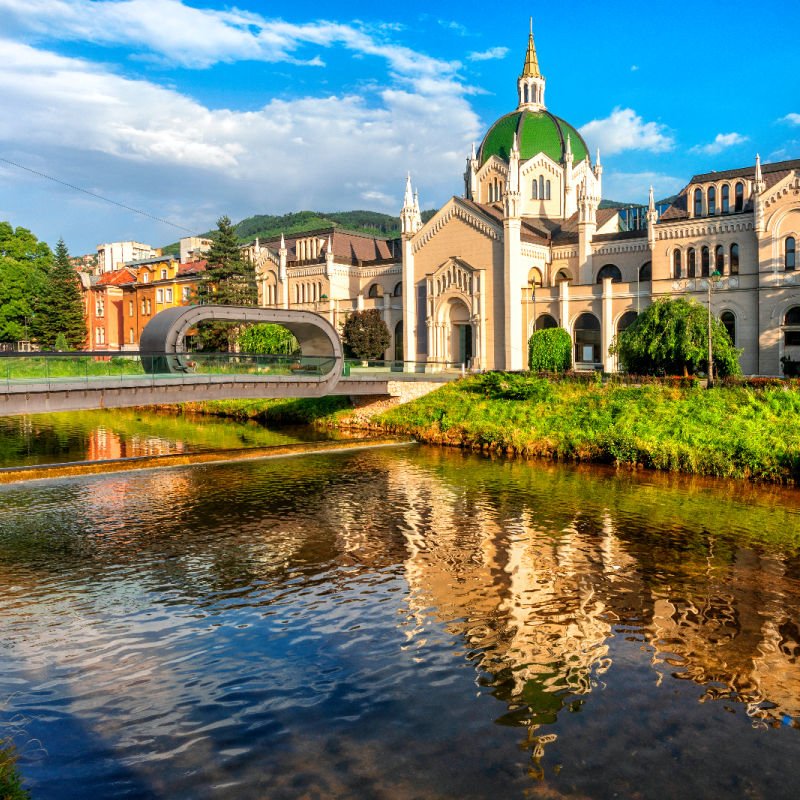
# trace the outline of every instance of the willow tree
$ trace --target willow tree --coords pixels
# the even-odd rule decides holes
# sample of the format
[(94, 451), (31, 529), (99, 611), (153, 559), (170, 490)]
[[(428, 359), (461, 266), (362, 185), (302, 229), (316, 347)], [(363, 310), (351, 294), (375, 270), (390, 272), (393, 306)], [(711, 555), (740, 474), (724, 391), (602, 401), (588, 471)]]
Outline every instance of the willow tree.
[[(683, 298), (660, 298), (642, 312), (631, 325), (617, 335), (610, 352), (617, 355), (623, 368), (630, 373), (645, 375), (687, 375), (708, 371), (708, 309), (692, 300)], [(742, 351), (734, 346), (724, 325), (712, 315), (711, 323), (714, 370), (720, 377), (742, 374), (738, 359)]]

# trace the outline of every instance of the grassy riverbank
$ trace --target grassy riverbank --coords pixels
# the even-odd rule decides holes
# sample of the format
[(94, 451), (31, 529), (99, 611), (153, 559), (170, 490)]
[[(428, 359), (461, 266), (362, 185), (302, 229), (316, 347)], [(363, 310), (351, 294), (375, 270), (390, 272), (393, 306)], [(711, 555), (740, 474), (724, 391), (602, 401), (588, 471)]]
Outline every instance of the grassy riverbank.
[(380, 415), (374, 420), (389, 432), (408, 434), (426, 442), (560, 460), (615, 463), (696, 474), (784, 482), (798, 480), (800, 472), (800, 389), (779, 387), (751, 388), (742, 386), (705, 389), (694, 386), (628, 386), (565, 380), (556, 382), (536, 376), (490, 373), (449, 384), (429, 395)]
[(285, 400), (270, 399), (254, 400), (226, 400), (183, 403), (180, 407), (184, 412), (224, 417), (245, 421), (252, 420), (268, 425), (295, 425), (318, 424), (328, 426), (334, 425), (341, 416), (352, 410), (352, 406), (348, 398), (339, 396), (330, 396), (317, 398), (304, 398)]

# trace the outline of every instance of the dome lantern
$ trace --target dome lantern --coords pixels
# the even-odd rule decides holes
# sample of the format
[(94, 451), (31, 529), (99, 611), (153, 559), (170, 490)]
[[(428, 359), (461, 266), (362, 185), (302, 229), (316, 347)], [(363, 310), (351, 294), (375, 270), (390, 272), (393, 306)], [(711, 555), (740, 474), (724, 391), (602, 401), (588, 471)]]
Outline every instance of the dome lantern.
[(519, 99), (518, 110), (540, 111), (545, 109), (544, 95), (545, 91), (545, 79), (540, 73), (533, 34), (531, 17), (528, 46), (522, 72), (517, 82)]

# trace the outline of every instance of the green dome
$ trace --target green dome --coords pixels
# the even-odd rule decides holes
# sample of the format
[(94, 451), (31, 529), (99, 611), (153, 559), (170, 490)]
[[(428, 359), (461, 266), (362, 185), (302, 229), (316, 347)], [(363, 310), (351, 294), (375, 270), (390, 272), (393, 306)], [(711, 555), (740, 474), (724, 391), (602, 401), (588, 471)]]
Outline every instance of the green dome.
[(481, 145), (479, 157), (481, 167), (493, 154), (508, 162), (514, 134), (516, 131), (521, 161), (525, 161), (542, 152), (558, 163), (562, 163), (568, 134), (575, 164), (587, 158), (588, 152), (585, 142), (577, 131), (568, 123), (545, 110), (539, 111), (521, 110), (503, 116), (490, 128)]

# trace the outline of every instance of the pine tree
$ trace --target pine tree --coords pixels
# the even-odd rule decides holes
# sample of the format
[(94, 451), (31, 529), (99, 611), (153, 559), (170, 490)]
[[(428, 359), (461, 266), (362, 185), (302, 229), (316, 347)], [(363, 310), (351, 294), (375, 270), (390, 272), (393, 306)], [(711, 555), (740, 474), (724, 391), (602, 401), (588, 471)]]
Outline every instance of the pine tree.
[(36, 304), (35, 314), (32, 323), (34, 337), (43, 349), (54, 349), (57, 339), (62, 335), (71, 349), (81, 349), (86, 343), (87, 331), (79, 277), (69, 260), (69, 254), (63, 239), (58, 240), (53, 263), (47, 272), (41, 294)]
[(210, 303), (228, 305), (257, 305), (257, 290), (254, 265), (247, 259), (243, 259), (233, 225), (227, 216), (222, 216), (218, 221), (218, 228), (211, 247), (206, 256), (207, 264), (202, 285), (197, 290), (202, 303)]
[[(197, 293), (200, 304), (217, 304), (239, 306), (255, 306), (258, 302), (254, 264), (242, 257), (236, 233), (229, 217), (223, 216), (218, 219), (218, 228), (211, 247), (206, 255), (207, 267)], [(199, 338), (204, 349), (217, 350), (234, 350), (241, 327), (237, 322), (202, 322), (198, 327)]]

